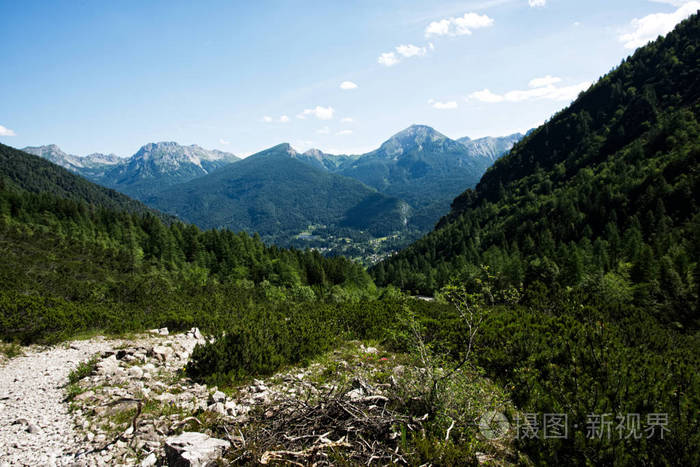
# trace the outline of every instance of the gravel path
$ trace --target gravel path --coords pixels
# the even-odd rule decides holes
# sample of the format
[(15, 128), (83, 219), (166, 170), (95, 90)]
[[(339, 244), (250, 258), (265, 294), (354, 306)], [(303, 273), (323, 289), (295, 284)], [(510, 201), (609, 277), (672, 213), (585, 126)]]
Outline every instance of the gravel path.
[(63, 387), (66, 383), (69, 372), (81, 362), (90, 358), (93, 354), (110, 349), (113, 343), (98, 338), (84, 341), (76, 341), (42, 350), (36, 349), (25, 350), (25, 354), (9, 361), (0, 367), (0, 467), (19, 465), (34, 466), (73, 465), (73, 454), (80, 451), (83, 445), (81, 437), (77, 434), (66, 403), (62, 402), (65, 396)]

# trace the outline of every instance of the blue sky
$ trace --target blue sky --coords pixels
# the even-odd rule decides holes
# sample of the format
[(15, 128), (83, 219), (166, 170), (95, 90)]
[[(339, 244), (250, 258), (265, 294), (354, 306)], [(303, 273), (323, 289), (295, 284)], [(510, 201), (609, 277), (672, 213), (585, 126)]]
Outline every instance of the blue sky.
[(66, 1), (0, 0), (0, 142), (17, 147), (54, 143), (73, 155), (100, 152), (129, 156), (147, 142), (170, 140), (225, 150), (244, 156), (285, 141), (301, 151), (315, 146), (329, 152), (360, 153), (374, 148), (394, 133), (414, 123), (427, 124), (453, 138), (508, 134), (536, 126), (567, 104), (584, 88), (615, 66), (636, 47), (671, 29), (678, 21), (700, 8), (699, 1), (671, 0), (481, 0), (453, 2), (399, 0), (381, 1), (146, 1)]

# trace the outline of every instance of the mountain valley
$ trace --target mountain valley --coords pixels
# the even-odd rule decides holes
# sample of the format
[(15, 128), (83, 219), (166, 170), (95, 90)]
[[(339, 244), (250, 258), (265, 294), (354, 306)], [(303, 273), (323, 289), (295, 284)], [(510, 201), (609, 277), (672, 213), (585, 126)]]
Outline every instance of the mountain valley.
[(473, 186), (490, 165), (513, 146), (524, 135), (516, 134), (507, 137), (451, 140), (428, 126), (414, 125), (391, 137), (375, 151), (361, 155), (332, 155), (313, 148), (301, 154), (288, 145), (278, 145), (241, 160), (232, 154), (168, 142), (146, 144), (129, 159), (97, 154), (83, 157), (66, 154), (54, 145), (23, 148), (27, 152), (40, 156), (106, 187), (112, 188), (134, 197), (154, 208), (205, 228), (226, 228), (260, 234), (263, 240), (283, 246), (314, 248), (328, 255), (342, 254), (367, 264), (372, 264), (413, 241), (431, 229), (440, 217), (448, 211), (451, 200), (465, 188)]
[[(9, 34), (6, 78), (15, 86), (5, 100), (13, 129), (0, 125), (0, 431), (0, 465), (129, 466), (295, 465), (548, 466), (700, 466), (700, 12), (697, 1), (634, 3), (492, 2), (461, 16), (410, 23), (429, 9), (402, 2), (402, 10), (371, 4), (379, 23), (369, 23), (361, 38), (340, 35), (365, 10), (352, 6), (294, 4), (273, 12), (269, 6), (223, 2), (215, 10), (192, 3), (165, 8), (147, 2), (124, 4), (29, 8), (20, 2), (0, 8), (12, 33), (16, 20), (32, 34)], [(453, 139), (426, 125), (410, 125), (367, 153), (337, 154), (280, 143), (246, 157), (168, 141), (144, 144), (130, 159), (110, 154), (71, 155), (54, 145), (13, 148), (4, 138), (28, 144), (38, 135), (80, 135), (66, 144), (91, 148), (85, 129), (118, 120), (122, 144), (167, 130), (238, 148), (233, 134), (313, 146), (306, 138), (361, 144), (399, 118), (421, 112), (432, 122), (484, 120), (517, 128), (534, 114), (543, 124), (521, 135)], [(402, 43), (350, 74), (342, 70), (372, 51), (381, 38)], [(230, 38), (248, 37), (249, 30), (265, 31), (239, 51)], [(297, 49), (307, 35), (328, 46)], [(531, 70), (538, 71), (525, 87), (514, 87)], [(176, 60), (162, 60), (178, 44)], [(50, 110), (63, 103), (61, 121)], [(599, 80), (573, 82), (594, 72)], [(614, 46), (609, 38), (627, 24)], [(65, 76), (80, 84), (65, 90)], [(112, 63), (125, 73), (107, 75)], [(542, 110), (560, 109), (544, 121)], [(38, 71), (13, 78), (17, 69)], [(561, 76), (544, 75), (544, 65)]]

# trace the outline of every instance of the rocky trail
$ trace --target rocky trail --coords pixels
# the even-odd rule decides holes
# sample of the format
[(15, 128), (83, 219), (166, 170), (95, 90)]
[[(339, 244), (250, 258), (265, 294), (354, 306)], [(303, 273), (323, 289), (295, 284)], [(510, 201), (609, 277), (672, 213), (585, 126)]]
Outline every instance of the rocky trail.
[(95, 353), (109, 349), (114, 344), (101, 339), (93, 339), (52, 347), (48, 349), (34, 348), (26, 350), (24, 354), (10, 360), (0, 368), (0, 466), (11, 465), (64, 465), (73, 463), (74, 456), (83, 446), (82, 435), (75, 430), (68, 403), (63, 402), (65, 395), (64, 388), (71, 370)]
[[(172, 434), (172, 430), (160, 431), (155, 419), (162, 414), (159, 410), (136, 421), (147, 401), (175, 408), (173, 397), (168, 391), (182, 393), (186, 387), (175, 383), (177, 372), (184, 366), (196, 344), (205, 342), (198, 330), (171, 336), (165, 328), (129, 339), (106, 339), (102, 337), (65, 343), (50, 347), (33, 346), (25, 349), (22, 355), (0, 362), (0, 466), (50, 466), (153, 465), (166, 463), (166, 434)], [(178, 439), (171, 439), (173, 460), (185, 453), (190, 443), (210, 447), (204, 454), (216, 457), (228, 443), (195, 433)], [(194, 409), (193, 399), (203, 400), (205, 410), (209, 395), (207, 388), (183, 379), (183, 384), (191, 386), (184, 408)], [(83, 378), (69, 385), (69, 374), (81, 364), (88, 368)], [(207, 459), (194, 460), (186, 465), (204, 465)], [(183, 415), (183, 409), (170, 420)]]

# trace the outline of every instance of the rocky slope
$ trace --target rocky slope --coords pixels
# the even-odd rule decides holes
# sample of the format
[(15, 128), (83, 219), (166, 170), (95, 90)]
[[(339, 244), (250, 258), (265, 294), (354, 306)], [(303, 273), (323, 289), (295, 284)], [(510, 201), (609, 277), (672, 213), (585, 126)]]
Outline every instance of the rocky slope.
[(472, 139), (468, 137), (464, 137), (456, 140), (466, 147), (469, 153), (478, 163), (482, 165), (484, 171), (494, 163), (499, 158), (505, 154), (519, 141), (525, 136), (520, 133), (515, 133), (510, 135), (501, 137), (485, 137), (476, 139)]
[(170, 186), (188, 181), (208, 174), (231, 163), (240, 160), (235, 155), (217, 150), (208, 150), (196, 145), (183, 146), (173, 142), (160, 142), (145, 144), (130, 158), (112, 170), (105, 173), (104, 177), (96, 182), (140, 199), (151, 194)]
[(83, 157), (65, 153), (55, 144), (23, 148), (22, 151), (41, 157), (69, 170), (80, 173), (87, 169), (92, 169), (112, 167), (124, 161), (114, 154), (108, 154), (94, 153)]

